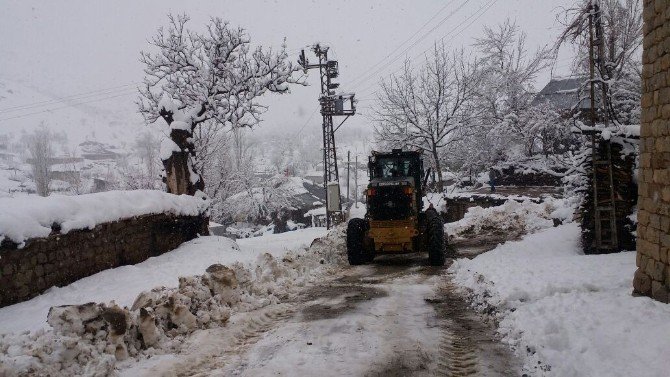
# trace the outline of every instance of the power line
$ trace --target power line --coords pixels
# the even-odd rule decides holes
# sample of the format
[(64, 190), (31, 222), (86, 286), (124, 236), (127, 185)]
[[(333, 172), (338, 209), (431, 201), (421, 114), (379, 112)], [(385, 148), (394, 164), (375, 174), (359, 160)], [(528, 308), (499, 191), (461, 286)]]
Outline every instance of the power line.
[(56, 103), (62, 103), (68, 100), (80, 99), (102, 95), (107, 95), (116, 92), (127, 91), (131, 89), (127, 87), (135, 85), (138, 83), (132, 83), (128, 84), (91, 91), (79, 93), (66, 96), (54, 99), (19, 105), (0, 109), (0, 113), (7, 113), (25, 110), (37, 107), (41, 107)]
[[(444, 42), (444, 40), (469, 20), (472, 19), (472, 21), (460, 30), (457, 34), (453, 35), (454, 37), (459, 35), (469, 27), (489, 10), (498, 0), (490, 0), (488, 3), (482, 6), (476, 11), (471, 15), (466, 18), (460, 23), (457, 25), (441, 38), (439, 40), (440, 42)], [(433, 47), (429, 47), (418, 54), (409, 60), (410, 62), (417, 59), (430, 50)], [(360, 92), (364, 92), (369, 89), (373, 87), (378, 84), (372, 84)], [(391, 73), (392, 74), (400, 72), (400, 68)]]
[(443, 7), (436, 13), (417, 30), (408, 38), (399, 45), (392, 51), (379, 61), (361, 74), (352, 79), (352, 82), (356, 82), (358, 79), (366, 76), (366, 74), (383, 62), (397, 51), (408, 42), (410, 41), (441, 13), (448, 7), (456, 0), (452, 0)]
[[(442, 42), (454, 32), (462, 25), (471, 19), (473, 20), (460, 30), (457, 34), (453, 35), (454, 37), (460, 35), (464, 31), (488, 11), (498, 0), (490, 0), (489, 2), (481, 7), (471, 15), (465, 19), (441, 38), (438, 41)], [(415, 60), (420, 57), (431, 49), (433, 47), (430, 47), (409, 60), (410, 61)], [(378, 84), (375, 83), (357, 92), (363, 93)], [(401, 70), (399, 69), (391, 73), (392, 74), (398, 73)], [(362, 83), (368, 80), (373, 77), (369, 77), (369, 78), (361, 82)], [(377, 94), (374, 92), (370, 94)]]
[(378, 73), (389, 66), (400, 58), (419, 43), (440, 26), (465, 6), (470, 0), (465, 0), (461, 5), (442, 19), (441, 19), (439, 23), (423, 35), (394, 58), (390, 62), (374, 71), (374, 72), (366, 76), (360, 81), (354, 84), (354, 88), (360, 87), (363, 83), (368, 81), (372, 78)]
[(317, 106), (313, 112), (311, 114), (307, 120), (303, 125), (296, 133), (294, 137), (294, 138), (298, 137), (305, 127), (307, 126), (314, 116), (319, 109), (321, 107)]
[(0, 119), (0, 122), (2, 122), (14, 119), (22, 118), (38, 114), (44, 113), (51, 112), (63, 109), (86, 104), (96, 102), (107, 100), (115, 98), (126, 96), (131, 93), (125, 93), (116, 95), (102, 98), (95, 99), (74, 104), (50, 109), (43, 110), (11, 117)]

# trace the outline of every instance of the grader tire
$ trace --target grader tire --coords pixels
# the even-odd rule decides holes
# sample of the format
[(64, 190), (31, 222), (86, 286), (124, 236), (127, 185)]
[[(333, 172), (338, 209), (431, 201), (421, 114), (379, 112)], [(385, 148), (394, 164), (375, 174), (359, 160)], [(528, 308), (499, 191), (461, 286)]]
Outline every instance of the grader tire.
[(347, 254), (350, 265), (360, 265), (370, 261), (369, 257), (366, 252), (364, 243), (365, 233), (367, 229), (367, 222), (362, 219), (357, 218), (351, 219), (348, 223), (347, 232)]
[(444, 229), (442, 220), (437, 211), (433, 209), (426, 210), (427, 230), (427, 247), (429, 255), (429, 264), (432, 266), (443, 266), (446, 260), (444, 242)]

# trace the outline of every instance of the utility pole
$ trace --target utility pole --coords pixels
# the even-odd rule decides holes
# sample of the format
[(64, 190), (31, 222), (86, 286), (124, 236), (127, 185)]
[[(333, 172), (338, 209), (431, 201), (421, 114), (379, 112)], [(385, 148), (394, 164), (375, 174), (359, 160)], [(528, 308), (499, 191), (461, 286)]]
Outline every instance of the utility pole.
[[(594, 232), (595, 230), (594, 247), (597, 253), (618, 250), (618, 234), (616, 214), (616, 193), (614, 187), (611, 145), (609, 140), (602, 140), (597, 136), (600, 132), (596, 128), (599, 119), (596, 110), (596, 82), (600, 85), (602, 93), (601, 103), (602, 109), (601, 115), (603, 124), (607, 127), (609, 106), (607, 82), (608, 76), (608, 69), (605, 64), (604, 33), (601, 17), (601, 12), (598, 0), (591, 0), (588, 5), (589, 49), (590, 97), (590, 116), (592, 129), (587, 132), (591, 135), (592, 153), (592, 167)], [(596, 67), (599, 74), (596, 79)]]
[(350, 151), (347, 151), (347, 197), (346, 195), (347, 201), (347, 205), (349, 204), (350, 200), (350, 166), (351, 162), (350, 155)]
[[(321, 107), (323, 142), (324, 188), (326, 192), (326, 225), (328, 229), (336, 217), (342, 218), (339, 188), (339, 176), (335, 143), (335, 132), (350, 116), (355, 114), (354, 93), (344, 93), (336, 94), (335, 89), (339, 88), (339, 84), (331, 81), (339, 76), (338, 61), (328, 59), (328, 53), (329, 47), (318, 44), (313, 45), (312, 50), (318, 59), (318, 63), (310, 64), (303, 49), (297, 63), (302, 67), (305, 74), (310, 69), (318, 69), (320, 74), (321, 90), (319, 101)], [(336, 127), (334, 127), (333, 116), (345, 116), (344, 120)]]
[[(589, 17), (588, 15), (589, 23), (589, 61), (590, 83), (590, 111), (591, 125), (594, 129), (596, 125), (596, 115), (595, 92), (595, 66), (594, 49), (595, 41), (593, 27), (594, 12), (594, 8), (592, 2), (590, 2), (589, 7)], [(595, 134), (592, 134), (592, 140), (595, 145)]]
[(356, 154), (355, 159), (354, 179), (355, 183), (354, 198), (355, 208), (358, 208), (358, 154)]

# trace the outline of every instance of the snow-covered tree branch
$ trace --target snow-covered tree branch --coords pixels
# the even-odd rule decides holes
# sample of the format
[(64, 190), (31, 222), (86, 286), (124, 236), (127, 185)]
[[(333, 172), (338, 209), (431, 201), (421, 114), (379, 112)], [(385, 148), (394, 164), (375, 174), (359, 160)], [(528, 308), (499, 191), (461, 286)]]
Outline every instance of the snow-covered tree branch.
[(160, 28), (150, 43), (155, 47), (154, 51), (141, 53), (145, 76), (138, 103), (140, 112), (149, 124), (162, 118), (169, 126), (169, 137), (161, 147), (161, 157), (166, 171), (168, 192), (193, 195), (204, 188), (204, 182), (193, 159), (197, 151), (193, 138), (196, 128), (214, 124), (232, 127), (251, 127), (258, 123), (265, 108), (256, 100), (266, 92), (283, 93), (288, 92), (289, 84), (302, 82), (301, 78), (292, 78), (296, 69), (289, 61), (284, 44), (279, 52), (260, 47), (251, 49), (249, 36), (244, 29), (233, 27), (219, 18), (212, 18), (203, 33), (187, 29), (189, 17), (185, 15), (174, 16), (170, 15), (168, 28)]

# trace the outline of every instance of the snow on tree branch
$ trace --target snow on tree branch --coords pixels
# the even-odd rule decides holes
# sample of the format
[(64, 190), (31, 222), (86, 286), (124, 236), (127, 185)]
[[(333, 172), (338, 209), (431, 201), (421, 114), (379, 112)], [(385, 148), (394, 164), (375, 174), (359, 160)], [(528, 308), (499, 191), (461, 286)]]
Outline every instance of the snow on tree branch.
[(192, 136), (196, 127), (208, 121), (231, 127), (250, 127), (259, 123), (265, 108), (256, 100), (266, 92), (283, 93), (289, 92), (289, 84), (304, 83), (302, 77), (294, 78), (293, 74), (297, 69), (288, 59), (285, 43), (278, 52), (259, 46), (252, 50), (250, 38), (244, 29), (233, 27), (219, 18), (211, 18), (205, 32), (197, 32), (186, 28), (190, 18), (186, 15), (169, 15), (168, 27), (161, 27), (150, 42), (154, 49), (140, 53), (145, 75), (138, 102), (139, 110), (148, 124), (163, 119), (170, 127), (170, 137), (180, 150), (163, 161), (166, 168), (169, 192), (192, 194), (204, 186), (195, 166), (191, 159), (195, 153)]

